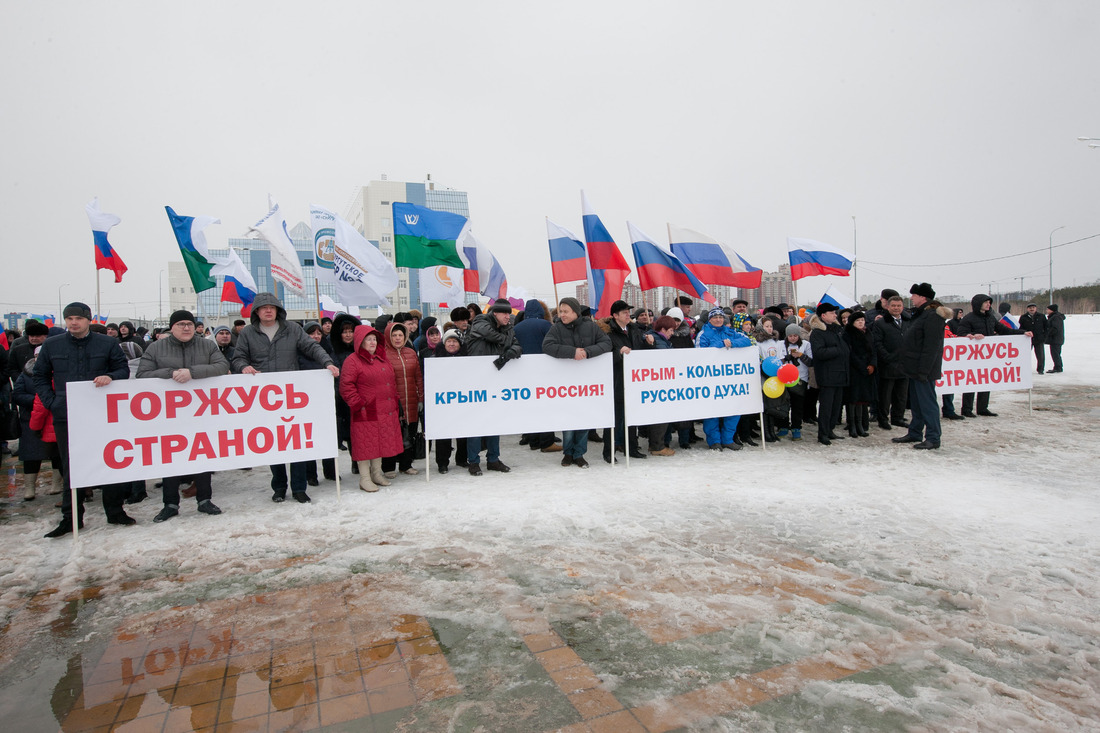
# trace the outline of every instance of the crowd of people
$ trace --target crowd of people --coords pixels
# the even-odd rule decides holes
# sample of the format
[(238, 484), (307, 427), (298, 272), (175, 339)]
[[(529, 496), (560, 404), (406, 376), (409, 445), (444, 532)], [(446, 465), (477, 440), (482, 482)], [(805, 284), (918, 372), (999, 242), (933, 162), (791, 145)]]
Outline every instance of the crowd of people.
[[(346, 313), (301, 324), (292, 321), (274, 294), (257, 294), (249, 323), (240, 320), (207, 333), (202, 321), (185, 309), (172, 313), (168, 327), (148, 332), (129, 323), (94, 324), (88, 305), (73, 302), (63, 310), (64, 328), (27, 320), (22, 333), (6, 332), (0, 362), (6, 366), (3, 400), (18, 414), (18, 456), (24, 467), (24, 501), (35, 500), (44, 460), (54, 469), (42, 482), (48, 495), (61, 494), (62, 522), (45, 537), (60, 537), (83, 525), (84, 505), (92, 490), (71, 493), (68, 471), (69, 441), (66, 384), (90, 380), (100, 387), (119, 379), (168, 379), (181, 383), (223, 375), (327, 369), (337, 381), (335, 412), (339, 449), (349, 451), (361, 490), (374, 493), (401, 475), (418, 475), (414, 461), (431, 458), (442, 475), (454, 464), (480, 477), (483, 451), (486, 470), (507, 474), (498, 434), (439, 440), (424, 446), (424, 359), (489, 355), (498, 369), (527, 353), (581, 361), (611, 352), (613, 359), (615, 426), (610, 428), (524, 434), (518, 442), (533, 451), (561, 455), (560, 466), (586, 468), (589, 442), (602, 444), (602, 460), (612, 464), (612, 446), (635, 459), (668, 458), (683, 450), (738, 451), (757, 442), (801, 441), (806, 425), (815, 425), (818, 444), (868, 437), (872, 423), (880, 430), (904, 429), (893, 441), (929, 451), (941, 447), (941, 421), (993, 416), (988, 392), (965, 393), (958, 413), (952, 395), (936, 396), (945, 339), (980, 339), (993, 335), (1024, 334), (1032, 338), (1037, 372), (1043, 375), (1048, 348), (1053, 372), (1063, 371), (1064, 316), (1053, 303), (1042, 314), (1030, 303), (1015, 329), (1005, 302), (995, 312), (990, 295), (974, 295), (969, 314), (943, 307), (929, 283), (913, 284), (908, 309), (898, 291), (886, 289), (872, 309), (840, 308), (829, 302), (798, 310), (783, 302), (752, 315), (745, 299), (694, 314), (695, 302), (683, 296), (659, 313), (616, 300), (608, 318), (596, 319), (575, 297), (562, 298), (555, 308), (532, 298), (518, 314), (506, 299), (496, 300), (484, 311), (475, 303), (453, 309), (445, 323), (415, 311), (380, 316), (371, 323)], [(697, 435), (694, 421), (642, 426), (625, 425), (623, 357), (635, 349), (756, 348), (762, 363), (773, 358), (797, 368), (799, 378), (776, 397), (764, 397), (764, 415), (733, 415), (702, 420), (703, 436)], [(213, 502), (212, 472), (190, 472), (158, 481), (163, 507), (152, 521), (161, 523), (179, 515), (181, 497), (196, 499), (196, 511), (213, 516), (222, 512)], [(311, 501), (306, 487), (319, 485), (316, 460), (270, 466), (272, 501)], [(124, 506), (148, 498), (146, 481), (98, 486), (108, 524), (134, 525)], [(323, 478), (336, 479), (335, 459), (324, 459)]]

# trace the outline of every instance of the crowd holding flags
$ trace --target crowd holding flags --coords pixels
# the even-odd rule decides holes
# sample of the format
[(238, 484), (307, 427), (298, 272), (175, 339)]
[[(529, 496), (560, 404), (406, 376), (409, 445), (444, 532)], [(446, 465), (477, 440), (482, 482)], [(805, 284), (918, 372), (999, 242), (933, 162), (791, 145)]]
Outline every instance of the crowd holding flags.
[[(507, 279), (499, 259), (473, 234), (468, 217), (409, 203), (392, 203), (395, 265), (419, 270), (422, 302), (442, 303), (462, 300), (465, 292), (476, 292), (495, 300), (510, 297)], [(714, 238), (683, 226), (668, 224), (668, 247), (660, 245), (628, 220), (627, 226), (641, 290), (670, 287), (710, 303), (716, 302), (707, 284), (752, 289), (761, 287), (763, 271)], [(396, 266), (346, 221), (327, 210), (313, 204), (310, 217), (314, 235), (314, 268), (318, 281), (334, 284), (338, 301), (332, 306), (390, 306), (386, 296), (399, 286)], [(581, 194), (583, 241), (569, 230), (545, 218), (553, 284), (587, 281), (592, 312), (596, 318), (609, 316), (611, 303), (620, 299), (630, 267), (582, 189)], [(195, 292), (216, 288), (218, 275), (223, 279), (221, 301), (241, 303), (241, 315), (248, 317), (258, 288), (251, 274), (232, 247), (227, 257), (211, 256), (203, 230), (221, 220), (208, 216), (181, 216), (168, 206), (164, 207)], [(306, 296), (304, 276), (280, 206), (269, 196), (269, 212), (249, 229), (249, 236), (262, 238), (269, 246), (272, 278), (300, 296)], [(818, 275), (848, 276), (854, 266), (855, 255), (828, 244), (810, 239), (790, 237), (787, 242), (792, 281)], [(96, 268), (114, 271), (116, 284), (128, 268), (108, 241), (108, 233), (121, 219), (100, 209), (96, 198), (85, 207), (93, 232)], [(819, 300), (846, 307), (855, 301), (831, 287)], [(318, 295), (319, 312), (325, 311)]]

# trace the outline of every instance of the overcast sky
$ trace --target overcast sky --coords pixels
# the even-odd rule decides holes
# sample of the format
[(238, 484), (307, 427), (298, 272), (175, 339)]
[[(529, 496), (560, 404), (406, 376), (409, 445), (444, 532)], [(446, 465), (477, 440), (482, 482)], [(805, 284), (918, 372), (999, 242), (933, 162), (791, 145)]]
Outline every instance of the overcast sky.
[[(1013, 290), (1046, 286), (1047, 252), (982, 264), (951, 264), (1046, 247), (1053, 228), (1055, 244), (1100, 234), (1100, 152), (1075, 138), (1100, 135), (1100, 6), (1093, 2), (555, 2), (189, 2), (111, 2), (4, 3), (0, 15), (0, 173), (4, 276), (0, 310), (56, 309), (59, 284), (63, 300), (94, 303), (93, 243), (83, 206), (94, 196), (121, 219), (110, 240), (131, 269), (119, 286), (103, 272), (103, 310), (157, 314), (159, 272), (180, 258), (163, 207), (223, 220), (206, 231), (212, 246), (222, 246), (264, 215), (269, 191), (285, 207), (290, 225), (307, 218), (310, 202), (343, 212), (355, 188), (387, 174), (391, 180), (433, 180), (468, 192), (474, 231), (496, 254), (513, 285), (552, 296), (544, 216), (579, 233), (582, 187), (630, 262), (627, 219), (664, 244), (666, 221), (694, 228), (727, 242), (752, 264), (770, 271), (786, 260), (786, 236), (809, 237), (851, 250), (857, 217), (860, 294), (929, 280), (941, 294)], [(1055, 250), (1055, 287), (1100, 278), (1100, 237)], [(816, 300), (830, 280), (800, 280), (800, 301)], [(852, 293), (852, 280), (835, 281)]]

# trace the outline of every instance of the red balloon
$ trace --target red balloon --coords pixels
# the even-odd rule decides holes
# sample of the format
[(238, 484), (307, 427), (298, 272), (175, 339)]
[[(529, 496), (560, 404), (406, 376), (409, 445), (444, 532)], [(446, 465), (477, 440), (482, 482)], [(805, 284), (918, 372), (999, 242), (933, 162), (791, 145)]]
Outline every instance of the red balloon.
[(797, 366), (793, 364), (784, 364), (778, 371), (777, 376), (782, 383), (787, 384), (798, 381), (799, 377), (799, 371)]

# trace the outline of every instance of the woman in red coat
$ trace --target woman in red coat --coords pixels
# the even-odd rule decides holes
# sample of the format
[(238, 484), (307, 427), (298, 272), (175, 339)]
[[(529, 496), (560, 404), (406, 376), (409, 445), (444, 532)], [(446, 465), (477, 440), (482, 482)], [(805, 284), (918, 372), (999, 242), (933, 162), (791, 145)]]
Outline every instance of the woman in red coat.
[[(405, 421), (411, 425), (416, 425), (419, 419), (419, 412), (423, 402), (423, 381), (418, 354), (407, 343), (407, 329), (402, 323), (390, 322), (385, 329), (385, 356), (394, 371), (398, 399), (402, 408)], [(394, 458), (383, 458), (382, 468), (387, 478), (395, 478), (397, 469), (406, 474), (414, 475), (419, 472), (412, 466), (415, 455), (415, 446), (411, 446)]]
[(399, 418), (397, 392), (393, 369), (388, 363), (379, 332), (372, 327), (360, 325), (354, 329), (354, 352), (344, 360), (340, 381), (340, 394), (348, 406), (351, 417), (351, 457), (358, 463), (361, 489), (368, 492), (378, 491), (378, 486), (390, 486), (382, 471), (382, 459), (401, 454), (403, 447)]

